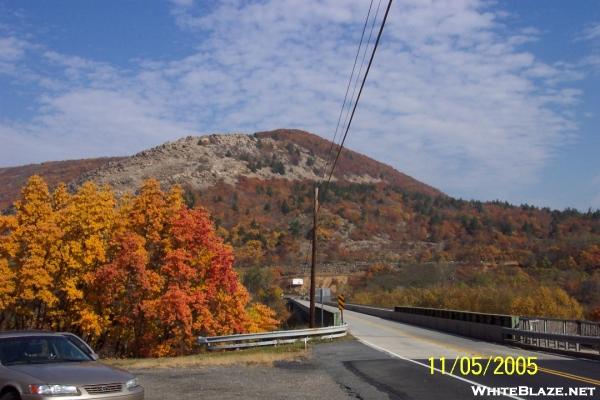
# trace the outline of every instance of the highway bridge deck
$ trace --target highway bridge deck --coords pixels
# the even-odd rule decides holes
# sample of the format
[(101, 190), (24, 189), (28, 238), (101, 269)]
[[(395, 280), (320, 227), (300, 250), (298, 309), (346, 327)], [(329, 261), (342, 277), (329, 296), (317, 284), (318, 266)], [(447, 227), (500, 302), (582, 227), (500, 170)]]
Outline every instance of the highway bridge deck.
[[(539, 388), (562, 387), (567, 394), (570, 387), (592, 388), (595, 390), (584, 389), (584, 396), (556, 396), (556, 398), (600, 398), (600, 362), (562, 356), (477, 340), (414, 326), (346, 310), (343, 318), (349, 325), (350, 333), (362, 343), (380, 352), (380, 356), (369, 359), (351, 360), (347, 356), (343, 363), (346, 367), (392, 398), (405, 399), (462, 399), (475, 398), (471, 386), (480, 385), (492, 388), (526, 386), (538, 394)], [(491, 357), (512, 357), (535, 357), (538, 370), (535, 375), (497, 374), (493, 373), (498, 363), (491, 363), (486, 375), (461, 374), (458, 367), (452, 375), (448, 373), (456, 358), (465, 357), (482, 357), (484, 364)], [(446, 374), (436, 371), (431, 375), (429, 357), (435, 357), (438, 369), (440, 357), (446, 357)], [(534, 398), (524, 395), (492, 397), (495, 398)], [(553, 398), (539, 395), (537, 398)], [(477, 398), (491, 398), (482, 396)]]

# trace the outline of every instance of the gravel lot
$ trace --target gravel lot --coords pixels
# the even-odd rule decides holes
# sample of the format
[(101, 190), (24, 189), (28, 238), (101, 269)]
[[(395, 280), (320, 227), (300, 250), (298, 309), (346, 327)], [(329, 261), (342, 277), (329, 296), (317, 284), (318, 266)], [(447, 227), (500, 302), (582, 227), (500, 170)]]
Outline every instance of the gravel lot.
[(314, 345), (309, 357), (304, 360), (275, 362), (272, 366), (262, 365), (205, 366), (199, 367), (140, 369), (131, 371), (137, 375), (146, 389), (146, 400), (183, 399), (308, 399), (318, 398), (330, 400), (345, 399), (388, 399), (387, 394), (381, 392), (357, 376), (346, 367), (348, 361), (380, 359), (387, 359), (386, 355), (375, 351), (353, 340), (343, 341)]

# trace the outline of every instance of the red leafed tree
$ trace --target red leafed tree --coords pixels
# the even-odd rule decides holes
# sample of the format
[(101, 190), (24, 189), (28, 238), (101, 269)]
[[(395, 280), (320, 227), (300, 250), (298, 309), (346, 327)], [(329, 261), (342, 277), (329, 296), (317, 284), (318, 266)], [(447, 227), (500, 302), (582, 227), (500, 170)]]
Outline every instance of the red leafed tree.
[(192, 209), (182, 208), (171, 218), (168, 239), (160, 268), (160, 274), (164, 280), (160, 296), (147, 303), (147, 317), (150, 327), (145, 333), (147, 344), (160, 336), (160, 342), (149, 346), (148, 355), (159, 356), (185, 353), (192, 347), (195, 339), (194, 334), (216, 335), (243, 332), (247, 324), (246, 306), (249, 300), (248, 295), (233, 267), (232, 247), (224, 244), (221, 238), (217, 235), (206, 211), (201, 208)]
[(184, 206), (177, 190), (164, 194), (156, 181), (148, 181), (133, 202), (122, 210), (126, 224), (121, 235), (116, 238), (111, 262), (98, 269), (94, 276), (96, 298), (111, 336), (121, 338), (116, 352), (122, 354), (148, 356), (159, 356), (183, 354), (189, 352), (195, 341), (196, 334), (214, 335), (244, 332), (250, 324), (246, 308), (250, 299), (233, 268), (233, 251), (216, 233), (207, 211), (202, 208), (189, 209)]
[[(213, 225), (206, 210), (202, 208), (190, 209), (182, 209), (173, 220), (171, 235), (172, 239), (171, 249), (167, 254), (167, 259), (177, 260), (178, 264), (185, 263), (192, 268), (172, 268), (172, 262), (164, 265), (164, 275), (171, 278), (175, 286), (182, 290), (186, 290), (192, 294), (202, 297), (205, 301), (201, 304), (207, 308), (213, 318), (194, 318), (195, 329), (208, 334), (225, 334), (243, 331), (246, 321), (245, 307), (249, 299), (248, 295), (244, 287), (240, 284), (239, 277), (233, 268), (233, 249), (228, 245), (224, 244), (222, 239), (216, 235)], [(183, 279), (185, 283), (177, 280), (181, 273), (188, 273)]]
[(110, 338), (115, 339), (113, 345), (117, 348), (113, 350), (118, 354), (136, 354), (148, 352), (148, 346), (143, 340), (148, 330), (146, 314), (147, 314), (148, 302), (160, 295), (161, 289), (164, 284), (164, 279), (150, 267), (148, 253), (144, 247), (145, 239), (133, 232), (129, 232), (118, 238), (114, 257), (111, 262), (99, 268), (93, 275), (94, 289), (93, 294), (100, 313), (107, 326), (109, 342), (113, 342)]

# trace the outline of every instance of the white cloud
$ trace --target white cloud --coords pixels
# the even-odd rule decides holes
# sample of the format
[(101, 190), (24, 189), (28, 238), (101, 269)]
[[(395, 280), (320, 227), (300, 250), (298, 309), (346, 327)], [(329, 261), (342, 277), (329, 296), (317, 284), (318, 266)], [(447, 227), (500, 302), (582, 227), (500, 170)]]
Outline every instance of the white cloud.
[(189, 7), (193, 6), (194, 2), (194, 0), (170, 0), (175, 6), (184, 7)]
[(14, 37), (4, 37), (0, 39), (0, 60), (5, 61), (15, 61), (19, 59), (24, 55), (24, 51), (25, 43), (22, 41)]
[[(0, 135), (27, 138), (28, 143), (54, 142), (62, 157), (127, 153), (191, 132), (255, 131), (281, 127), (305, 128), (330, 138), (334, 130), (366, 9), (366, 3), (335, 0), (274, 0), (255, 2), (228, 0), (200, 11), (189, 1), (174, 1), (173, 16), (189, 36), (198, 33), (198, 46), (185, 58), (169, 61), (142, 60), (136, 70), (126, 70), (45, 49), (42, 58), (61, 73), (38, 78), (47, 90), (40, 100), (39, 117), (25, 123), (5, 122)], [(349, 145), (450, 193), (490, 198), (507, 198), (511, 192), (534, 180), (558, 146), (569, 140), (576, 128), (568, 115), (557, 110), (576, 104), (581, 93), (564, 86), (564, 81), (579, 77), (567, 64), (547, 65), (518, 46), (539, 38), (539, 32), (532, 28), (509, 34), (502, 22), (507, 13), (474, 0), (430, 1), (395, 2), (349, 138)], [(9, 148), (0, 150), (1, 160), (11, 160)]]
[(132, 149), (139, 150), (154, 144), (192, 134), (193, 130), (181, 123), (169, 119), (160, 108), (143, 98), (126, 91), (122, 92), (98, 89), (79, 89), (55, 96), (48, 96), (42, 99), (41, 112), (35, 119), (26, 123), (0, 123), (0, 137), (2, 137), (2, 161), (7, 165), (56, 159), (66, 159), (112, 155), (127, 155), (132, 153)]
[(0, 37), (0, 73), (10, 73), (14, 71), (17, 63), (24, 57), (26, 48), (26, 42), (10, 35), (5, 37)]
[(582, 62), (583, 65), (594, 68), (598, 68), (600, 71), (600, 53), (594, 53), (596, 54), (591, 54), (585, 57)]
[[(518, 50), (517, 46), (534, 38), (536, 31), (524, 31), (513, 37), (496, 33), (502, 26), (496, 14), (475, 1), (434, 2), (407, 1), (395, 4), (351, 136), (350, 144), (407, 172), (446, 190), (465, 193), (475, 185), (486, 196), (506, 196), (510, 187), (531, 182), (557, 146), (567, 140), (574, 127), (568, 118), (554, 110), (554, 106), (574, 104), (580, 92), (555, 87), (562, 79), (576, 77), (561, 65), (548, 65), (536, 60), (532, 54)], [(340, 25), (352, 25), (357, 33), (365, 8), (332, 1), (319, 2), (317, 9), (295, 1), (273, 1), (249, 5), (232, 2), (218, 8), (209, 16), (185, 18), (185, 26), (210, 31), (211, 39), (203, 44), (200, 57), (176, 64), (187, 78), (196, 71), (212, 83), (184, 86), (196, 92), (209, 91), (236, 111), (218, 110), (222, 122), (213, 126), (232, 129), (265, 128), (289, 125), (310, 128), (328, 137), (335, 124), (336, 104), (342, 97), (356, 39), (346, 37)], [(221, 73), (222, 67), (227, 71), (223, 79), (209, 77), (211, 73)]]
[(581, 33), (576, 39), (578, 41), (585, 40), (589, 41), (600, 40), (600, 23), (595, 23), (597, 24), (592, 24), (585, 28)]
[(600, 23), (596, 23), (587, 26), (575, 39), (576, 42), (583, 41), (587, 42), (589, 45), (589, 53), (581, 61), (581, 65), (586, 68), (589, 68), (593, 72), (597, 73), (600, 72)]

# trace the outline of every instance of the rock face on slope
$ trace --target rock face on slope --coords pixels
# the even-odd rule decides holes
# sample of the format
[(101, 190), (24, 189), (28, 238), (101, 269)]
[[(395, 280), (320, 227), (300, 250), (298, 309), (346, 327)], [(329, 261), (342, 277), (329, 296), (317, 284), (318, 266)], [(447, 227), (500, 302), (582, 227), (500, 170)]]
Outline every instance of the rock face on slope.
[[(283, 178), (291, 181), (319, 180), (329, 168), (327, 164), (328, 155), (337, 151), (337, 147), (331, 148), (331, 143), (315, 135), (300, 130), (278, 130), (253, 134), (217, 134), (202, 136), (190, 136), (149, 149), (129, 157), (109, 162), (97, 169), (84, 174), (74, 182), (76, 186), (85, 180), (92, 180), (98, 183), (111, 185), (118, 194), (139, 188), (142, 181), (149, 178), (156, 178), (166, 187), (176, 184), (195, 190), (202, 190), (223, 183), (235, 186), (241, 177), (265, 180)], [(345, 149), (332, 179), (355, 183), (372, 183), (385, 182), (395, 184), (409, 190), (436, 195), (440, 192), (366, 156)]]

